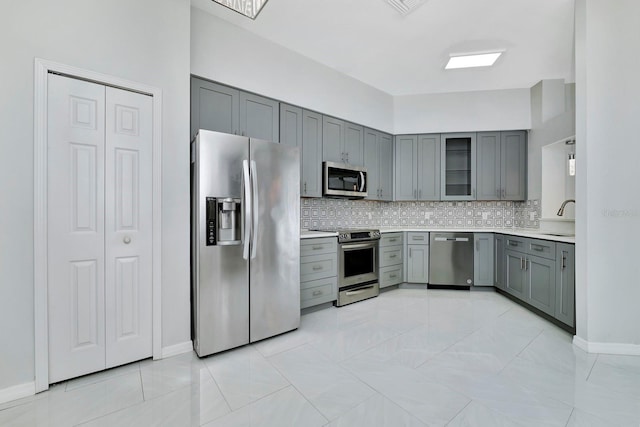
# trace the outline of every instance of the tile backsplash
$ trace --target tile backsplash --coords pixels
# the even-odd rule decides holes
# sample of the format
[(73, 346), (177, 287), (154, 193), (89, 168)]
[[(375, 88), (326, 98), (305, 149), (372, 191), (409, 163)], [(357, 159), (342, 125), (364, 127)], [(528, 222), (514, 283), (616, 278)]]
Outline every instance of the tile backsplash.
[(301, 229), (305, 230), (319, 228), (401, 227), (428, 228), (539, 228), (540, 208), (540, 200), (530, 200), (523, 202), (500, 201), (420, 202), (386, 202), (317, 198), (301, 198)]

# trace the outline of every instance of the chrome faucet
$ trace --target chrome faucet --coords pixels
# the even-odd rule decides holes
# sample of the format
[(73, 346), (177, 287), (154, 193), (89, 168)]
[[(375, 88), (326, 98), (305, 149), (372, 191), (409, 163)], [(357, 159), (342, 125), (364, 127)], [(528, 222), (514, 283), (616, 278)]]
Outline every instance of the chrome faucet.
[(563, 202), (560, 208), (557, 213), (557, 216), (563, 216), (566, 205), (570, 202), (576, 203), (574, 199), (568, 199)]

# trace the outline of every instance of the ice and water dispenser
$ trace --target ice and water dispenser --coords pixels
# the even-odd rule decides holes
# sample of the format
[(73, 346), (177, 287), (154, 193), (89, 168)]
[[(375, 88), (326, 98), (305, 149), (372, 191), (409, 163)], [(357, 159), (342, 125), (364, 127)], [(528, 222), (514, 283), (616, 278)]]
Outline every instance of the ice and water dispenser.
[(225, 245), (239, 245), (242, 243), (241, 238), (241, 200), (233, 198), (220, 198), (206, 197), (206, 227), (207, 233), (206, 246)]

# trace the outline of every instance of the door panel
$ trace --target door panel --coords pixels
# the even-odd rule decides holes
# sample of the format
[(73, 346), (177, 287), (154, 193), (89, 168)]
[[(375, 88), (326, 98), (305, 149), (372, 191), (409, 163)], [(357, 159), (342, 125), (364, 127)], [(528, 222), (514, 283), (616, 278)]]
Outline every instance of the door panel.
[(391, 201), (393, 197), (393, 136), (386, 134), (378, 133), (379, 141), (378, 147), (379, 151), (379, 171), (378, 180), (381, 193), (380, 200)]
[(106, 153), (105, 194), (106, 212), (105, 219), (106, 339), (106, 368), (149, 357), (152, 353), (152, 169), (152, 97), (119, 89), (108, 87), (106, 91)]
[(48, 78), (48, 191), (48, 313), (49, 335), (49, 383), (104, 369), (105, 364), (104, 307), (104, 183), (104, 119), (105, 87), (100, 85), (51, 74)]
[(240, 92), (238, 90), (196, 78), (192, 78), (191, 83), (191, 138), (193, 138), (199, 129), (203, 129), (232, 134), (239, 134), (239, 96)]
[(378, 133), (377, 131), (366, 128), (364, 135), (364, 166), (367, 170), (367, 191), (368, 195), (365, 199), (372, 200), (378, 200), (380, 197), (379, 164)]
[(418, 147), (417, 151), (418, 165), (417, 169), (418, 179), (418, 200), (440, 200), (440, 164), (441, 160), (440, 147), (441, 143), (439, 134), (433, 134), (429, 135), (418, 135)]
[(526, 278), (523, 271), (524, 260), (525, 256), (519, 253), (510, 251), (505, 251), (505, 271), (506, 275), (505, 280), (505, 290), (523, 300), (527, 301)]
[(529, 297), (526, 301), (535, 307), (552, 316), (555, 314), (556, 279), (555, 264), (555, 260), (550, 260), (543, 258), (530, 256), (528, 259), (527, 271), (529, 286)]
[(410, 200), (416, 200), (417, 196), (417, 135), (401, 135), (395, 137), (395, 200), (399, 201)]
[(323, 116), (322, 145), (322, 161), (329, 161), (342, 163), (346, 163), (346, 157), (344, 151), (345, 123), (341, 120), (331, 117)]
[(502, 187), (504, 192), (502, 200), (526, 200), (526, 185), (527, 171), (526, 158), (527, 154), (526, 135), (525, 131), (514, 131), (512, 132), (501, 132), (502, 146), (502, 157), (501, 161), (502, 169)]
[(501, 145), (499, 132), (483, 132), (477, 134), (477, 200), (500, 200), (502, 191), (501, 182)]
[(357, 166), (364, 166), (364, 161), (363, 155), (364, 151), (364, 129), (362, 126), (347, 122), (345, 123), (344, 150), (346, 154), (346, 163)]
[(279, 103), (274, 100), (243, 92), (240, 92), (240, 129), (243, 136), (251, 137), (274, 142), (279, 142)]
[(255, 257), (250, 261), (249, 296), (250, 342), (256, 341), (297, 328), (300, 322), (300, 280), (299, 197), (299, 151), (282, 145), (251, 139), (250, 144), (250, 160), (256, 164), (255, 175), (251, 177), (257, 185), (257, 194), (254, 194), (254, 207), (258, 213), (258, 223), (251, 233), (255, 235)]
[(322, 197), (322, 158), (323, 136), (322, 115), (311, 111), (303, 110), (303, 131), (301, 156), (302, 170), (302, 187), (301, 192), (303, 196), (310, 197)]

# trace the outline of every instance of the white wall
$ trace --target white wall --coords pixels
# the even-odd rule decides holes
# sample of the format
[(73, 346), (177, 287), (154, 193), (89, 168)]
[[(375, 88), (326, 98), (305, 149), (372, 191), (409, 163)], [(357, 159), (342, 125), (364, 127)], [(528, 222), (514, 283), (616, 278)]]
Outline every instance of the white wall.
[(392, 97), (385, 93), (281, 46), (261, 38), (252, 33), (198, 9), (192, 7), (191, 34), (191, 72), (196, 75), (245, 90), (338, 117), (380, 130), (393, 132), (393, 106)]
[(626, 53), (640, 51), (640, 3), (636, 0), (576, 0), (576, 6), (577, 162), (576, 228), (577, 270), (577, 337), (608, 351), (616, 348), (640, 353), (640, 267), (637, 242), (640, 238), (640, 199), (637, 187), (639, 176), (640, 145), (637, 135), (637, 125), (640, 114), (640, 81), (637, 76), (640, 68), (640, 56)]
[(395, 134), (428, 133), (471, 131), (515, 130), (529, 129), (531, 124), (530, 99), (530, 89), (510, 89), (502, 90), (397, 96), (394, 100)]
[(543, 173), (542, 166), (542, 147), (559, 141), (575, 134), (575, 84), (566, 84), (561, 80), (543, 80), (531, 88), (531, 129), (528, 140), (528, 199), (540, 199), (542, 194), (541, 186)]
[(163, 347), (190, 340), (189, 305), (189, 33), (190, 10), (189, 0), (113, 0), (100, 2), (81, 0), (28, 0), (15, 2), (2, 2), (0, 7), (0, 188), (0, 389), (34, 381), (33, 264), (33, 109), (34, 61), (36, 57), (96, 71), (158, 87), (163, 90), (163, 233)]

